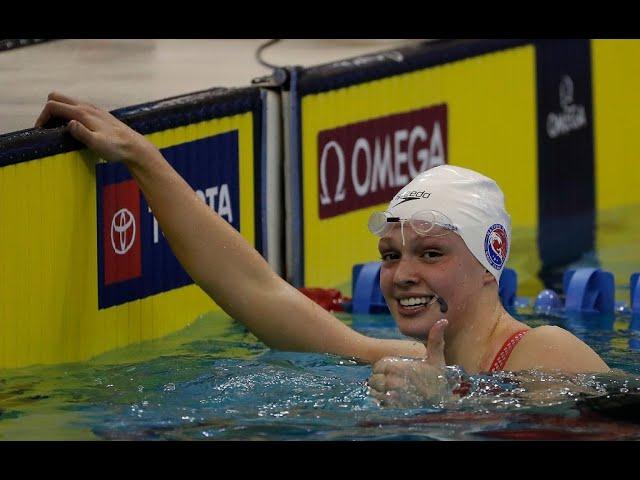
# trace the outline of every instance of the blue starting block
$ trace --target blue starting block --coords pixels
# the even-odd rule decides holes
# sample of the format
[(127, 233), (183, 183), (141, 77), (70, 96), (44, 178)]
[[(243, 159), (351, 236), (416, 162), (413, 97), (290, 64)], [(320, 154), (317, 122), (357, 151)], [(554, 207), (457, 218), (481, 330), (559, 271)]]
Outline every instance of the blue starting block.
[[(551, 290), (542, 290), (534, 302), (534, 310), (547, 312), (552, 311), (610, 314), (616, 309), (615, 294), (614, 274), (595, 268), (581, 268), (566, 271), (563, 277), (563, 286), (565, 294), (564, 306), (559, 294)], [(354, 265), (352, 271), (352, 312), (357, 314), (390, 313), (379, 286), (381, 261)], [(517, 273), (511, 269), (504, 269), (499, 284), (499, 296), (504, 307), (514, 307), (521, 299), (517, 296)], [(640, 272), (631, 275), (630, 282), (632, 314), (640, 317)]]
[(615, 306), (615, 284), (613, 274), (596, 268), (581, 268), (579, 269), (566, 271), (563, 276), (563, 287), (565, 294), (565, 312), (571, 312), (594, 313), (613, 313)]
[(630, 277), (630, 292), (631, 300), (630, 298), (631, 306), (631, 311), (632, 315), (640, 315), (640, 287), (639, 289), (640, 272), (635, 272)]
[(357, 314), (390, 313), (387, 305), (379, 286), (381, 262), (371, 262), (363, 264), (357, 264), (353, 266), (352, 273), (352, 313)]
[(514, 269), (505, 268), (500, 277), (499, 286), (499, 296), (504, 307), (514, 307), (516, 302), (517, 282), (517, 274)]
[[(357, 314), (390, 313), (379, 286), (381, 262), (371, 262), (367, 263), (354, 265), (352, 269), (352, 291), (351, 312)], [(515, 271), (511, 269), (505, 269), (501, 276), (499, 286), (499, 295), (502, 302), (505, 307), (514, 307), (516, 301), (517, 281), (517, 275)]]

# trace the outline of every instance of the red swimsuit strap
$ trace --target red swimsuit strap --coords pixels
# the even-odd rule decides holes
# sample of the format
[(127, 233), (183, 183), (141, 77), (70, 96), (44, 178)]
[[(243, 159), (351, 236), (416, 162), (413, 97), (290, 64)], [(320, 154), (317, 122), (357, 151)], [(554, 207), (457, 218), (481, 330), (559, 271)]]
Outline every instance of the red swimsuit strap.
[(529, 330), (522, 330), (515, 333), (508, 338), (500, 350), (497, 354), (491, 366), (490, 371), (491, 372), (499, 371), (503, 369), (510, 355), (515, 347), (518, 343)]

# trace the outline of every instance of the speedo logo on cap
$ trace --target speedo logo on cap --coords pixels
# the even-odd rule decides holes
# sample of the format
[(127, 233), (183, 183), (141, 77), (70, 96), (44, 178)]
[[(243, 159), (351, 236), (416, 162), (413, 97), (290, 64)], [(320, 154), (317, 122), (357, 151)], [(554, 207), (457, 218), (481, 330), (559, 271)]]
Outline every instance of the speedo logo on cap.
[(421, 199), (425, 199), (430, 197), (431, 193), (426, 191), (409, 191), (405, 192), (402, 192), (395, 196), (393, 200), (399, 200), (393, 207), (397, 206), (408, 201), (416, 200)]
[(505, 228), (500, 224), (493, 224), (488, 230), (485, 237), (484, 246), (486, 256), (488, 261), (495, 269), (500, 270), (503, 266), (507, 257), (508, 247), (508, 238)]

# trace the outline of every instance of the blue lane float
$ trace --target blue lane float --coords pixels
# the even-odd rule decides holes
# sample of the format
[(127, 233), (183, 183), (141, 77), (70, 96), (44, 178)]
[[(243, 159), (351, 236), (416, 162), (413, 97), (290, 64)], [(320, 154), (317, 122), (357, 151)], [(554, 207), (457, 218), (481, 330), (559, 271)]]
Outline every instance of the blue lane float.
[[(564, 296), (552, 290), (544, 290), (539, 293), (534, 302), (533, 309), (540, 313), (563, 312), (610, 314), (616, 310), (622, 312), (628, 311), (623, 302), (615, 302), (615, 283), (613, 274), (596, 268), (581, 268), (566, 271), (563, 277)], [(372, 262), (352, 266), (352, 311), (357, 314), (390, 313), (379, 286), (381, 262)], [(503, 305), (507, 308), (520, 308), (529, 306), (529, 298), (517, 297), (517, 273), (511, 269), (505, 269), (499, 282), (499, 295)], [(638, 323), (640, 327), (640, 271), (631, 275), (630, 279), (631, 301), (631, 310), (634, 317), (638, 317)]]
[(562, 310), (563, 306), (562, 301), (559, 296), (555, 291), (549, 289), (545, 289), (540, 292), (536, 298), (534, 304), (534, 311), (541, 313), (550, 313), (550, 312)]
[(616, 309), (623, 311), (625, 307), (622, 302), (615, 303), (615, 283), (613, 274), (596, 268), (582, 268), (566, 271), (563, 276), (564, 305), (561, 295), (552, 290), (544, 290), (539, 293), (534, 303), (534, 311), (541, 313), (561, 312), (572, 313), (587, 313), (610, 314)]

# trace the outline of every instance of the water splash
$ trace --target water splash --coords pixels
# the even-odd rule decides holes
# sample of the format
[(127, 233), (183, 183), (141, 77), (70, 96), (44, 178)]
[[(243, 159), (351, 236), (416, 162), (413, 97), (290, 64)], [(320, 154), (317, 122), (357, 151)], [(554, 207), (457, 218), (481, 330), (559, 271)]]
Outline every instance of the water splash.
[[(391, 440), (556, 438), (577, 439), (638, 438), (638, 426), (632, 412), (638, 410), (640, 391), (639, 353), (628, 349), (628, 341), (634, 334), (622, 327), (615, 331), (573, 330), (611, 363), (633, 374), (618, 370), (602, 375), (551, 374), (534, 371), (472, 376), (468, 395), (443, 404), (418, 404), (401, 408), (382, 408), (368, 395), (365, 383), (372, 370), (349, 359), (328, 355), (270, 351), (250, 336), (243, 328), (233, 324), (225, 332), (208, 333), (203, 325), (195, 325), (180, 334), (144, 347), (145, 352), (126, 350), (91, 362), (49, 367), (40, 367), (0, 372), (0, 439), (95, 439), (186, 440), (207, 439), (332, 440), (381, 439)], [(382, 338), (401, 338), (393, 323), (384, 318), (358, 319), (352, 318), (355, 329), (361, 321), (367, 334)], [(562, 318), (532, 317), (524, 320), (532, 326), (562, 322)]]

